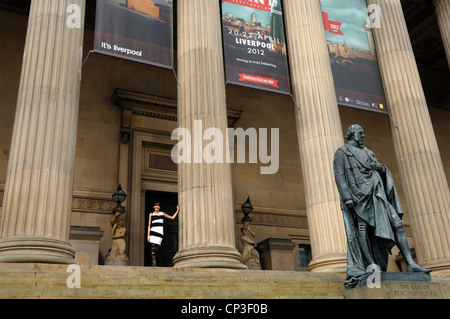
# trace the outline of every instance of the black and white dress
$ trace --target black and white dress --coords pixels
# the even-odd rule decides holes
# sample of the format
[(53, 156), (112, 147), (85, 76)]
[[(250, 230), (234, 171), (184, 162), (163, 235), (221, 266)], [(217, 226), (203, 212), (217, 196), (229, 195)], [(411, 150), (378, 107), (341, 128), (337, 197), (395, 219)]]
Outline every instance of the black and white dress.
[(164, 221), (163, 212), (156, 213), (154, 212), (150, 214), (151, 218), (150, 239), (150, 243), (155, 243), (153, 244), (161, 245), (161, 244), (163, 237), (164, 232), (163, 221)]

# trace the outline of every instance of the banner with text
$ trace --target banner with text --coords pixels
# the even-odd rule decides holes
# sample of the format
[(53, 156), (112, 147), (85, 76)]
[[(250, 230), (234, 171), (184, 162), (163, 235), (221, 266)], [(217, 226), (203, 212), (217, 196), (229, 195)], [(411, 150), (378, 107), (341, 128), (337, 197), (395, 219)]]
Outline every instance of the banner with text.
[(225, 63), (226, 67), (226, 79), (229, 83), (286, 94), (291, 94), (287, 56), (286, 41), (282, 11), (281, 0), (222, 0), (222, 19)]
[(334, 80), (338, 104), (383, 113), (388, 112), (373, 38), (371, 28), (372, 24), (367, 9), (365, 0), (321, 0), (322, 14)]
[(173, 7), (172, 0), (97, 0), (94, 48), (95, 52), (106, 54), (139, 62), (173, 69)]

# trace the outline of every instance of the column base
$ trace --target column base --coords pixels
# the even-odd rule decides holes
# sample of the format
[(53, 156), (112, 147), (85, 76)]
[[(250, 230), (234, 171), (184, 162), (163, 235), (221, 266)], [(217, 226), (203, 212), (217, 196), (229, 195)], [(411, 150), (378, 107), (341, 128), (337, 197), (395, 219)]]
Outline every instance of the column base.
[(242, 262), (241, 256), (237, 250), (231, 247), (215, 246), (205, 246), (201, 247), (195, 247), (183, 249), (176, 254), (173, 260), (175, 268), (217, 268), (240, 269), (249, 269)]
[(347, 253), (343, 254), (333, 254), (321, 256), (317, 258), (313, 258), (309, 265), (309, 270), (312, 272), (325, 272), (342, 273), (346, 273), (347, 269)]
[(105, 265), (122, 266), (128, 266), (130, 265), (129, 260), (127, 256), (122, 256), (124, 257), (107, 257), (105, 260)]
[(449, 277), (450, 275), (450, 260), (446, 259), (444, 260), (435, 261), (429, 262), (424, 262), (420, 264), (423, 268), (425, 268), (432, 269), (432, 273), (433, 277)]
[(69, 243), (64, 241), (50, 238), (40, 237), (16, 237), (12, 238), (0, 239), (0, 263), (42, 263), (65, 264), (76, 264), (75, 258), (75, 252)]

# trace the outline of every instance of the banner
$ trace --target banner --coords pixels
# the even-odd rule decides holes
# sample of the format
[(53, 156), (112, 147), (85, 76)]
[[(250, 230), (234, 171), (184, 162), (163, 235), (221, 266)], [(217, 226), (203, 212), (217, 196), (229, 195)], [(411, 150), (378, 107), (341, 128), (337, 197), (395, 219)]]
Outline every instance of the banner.
[(337, 22), (335, 21), (329, 20), (328, 13), (324, 12), (322, 12), (322, 14), (325, 30), (330, 31), (328, 32), (336, 34), (344, 36), (342, 35), (344, 35), (340, 29), (340, 27), (342, 24), (341, 22)]
[(370, 26), (370, 22), (365, 0), (321, 0), (322, 13), (327, 42), (338, 102), (338, 104), (382, 113), (388, 113), (374, 42)]
[(226, 77), (228, 83), (291, 95), (284, 25), (282, 13), (281, 0), (222, 0), (222, 20)]
[(150, 64), (167, 68), (173, 68), (173, 7), (172, 0), (97, 0), (95, 33), (94, 44), (94, 51), (97, 52), (143, 63)]

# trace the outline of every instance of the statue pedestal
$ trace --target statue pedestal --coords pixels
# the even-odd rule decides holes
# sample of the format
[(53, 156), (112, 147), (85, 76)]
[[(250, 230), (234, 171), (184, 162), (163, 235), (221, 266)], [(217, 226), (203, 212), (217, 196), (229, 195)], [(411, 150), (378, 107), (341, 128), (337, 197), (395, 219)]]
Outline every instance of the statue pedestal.
[(100, 241), (103, 236), (103, 231), (101, 231), (99, 227), (75, 226), (73, 224), (70, 228), (70, 232), (69, 241), (75, 251), (75, 261), (80, 265), (98, 265), (99, 257), (99, 247)]
[(394, 272), (381, 272), (378, 277), (379, 281), (377, 285), (373, 284), (376, 287), (370, 288), (366, 285), (347, 290), (344, 294), (345, 299), (442, 299), (441, 289), (439, 283), (431, 282), (431, 276), (425, 273), (403, 272), (396, 273)]
[(122, 266), (129, 266), (129, 261), (127, 257), (128, 256), (122, 256), (120, 257), (107, 257), (105, 260), (105, 265)]

